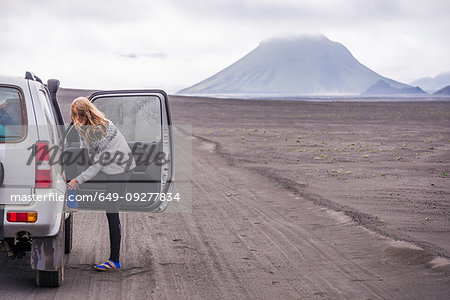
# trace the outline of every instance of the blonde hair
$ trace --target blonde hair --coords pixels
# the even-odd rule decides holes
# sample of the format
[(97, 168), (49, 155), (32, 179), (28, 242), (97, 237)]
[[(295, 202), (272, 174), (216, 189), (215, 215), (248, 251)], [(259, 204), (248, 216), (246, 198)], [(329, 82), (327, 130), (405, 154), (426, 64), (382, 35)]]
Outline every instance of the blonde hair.
[[(108, 121), (105, 117), (103, 113), (92, 103), (85, 97), (79, 97), (72, 101), (70, 112), (71, 119), (74, 124), (76, 128), (83, 136), (88, 146), (93, 141), (103, 138), (106, 134), (108, 126)], [(79, 122), (73, 109), (76, 108), (79, 115), (85, 116), (86, 120), (82, 126)]]

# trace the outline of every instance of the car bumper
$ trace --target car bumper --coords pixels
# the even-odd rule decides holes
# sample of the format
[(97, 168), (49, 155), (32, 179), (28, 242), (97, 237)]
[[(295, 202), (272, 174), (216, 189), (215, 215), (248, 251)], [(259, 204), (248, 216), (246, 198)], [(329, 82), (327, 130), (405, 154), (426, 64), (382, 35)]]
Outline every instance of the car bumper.
[[(29, 232), (32, 237), (45, 237), (54, 236), (58, 233), (60, 226), (65, 204), (65, 196), (66, 195), (55, 189), (36, 189), (36, 200), (31, 201), (31, 203), (26, 205), (4, 205), (0, 210), (0, 221), (0, 235), (1, 239), (15, 237), (18, 232), (22, 231)], [(19, 222), (9, 222), (7, 219), (7, 214), (12, 211), (19, 212), (37, 212), (37, 221), (33, 223)]]

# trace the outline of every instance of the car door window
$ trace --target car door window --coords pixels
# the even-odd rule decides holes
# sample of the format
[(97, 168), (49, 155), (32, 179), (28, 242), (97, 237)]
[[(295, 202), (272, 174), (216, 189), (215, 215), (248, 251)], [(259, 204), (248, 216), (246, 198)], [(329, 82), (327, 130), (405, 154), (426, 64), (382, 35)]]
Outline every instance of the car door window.
[(0, 142), (19, 142), (25, 137), (26, 131), (26, 112), (22, 94), (19, 89), (11, 87), (0, 87)]
[(159, 98), (155, 96), (131, 96), (129, 97), (114, 97), (100, 98), (95, 101), (96, 107), (105, 114), (105, 116), (113, 122), (119, 129), (128, 142), (140, 141), (145, 142), (157, 142), (161, 140), (161, 102)]

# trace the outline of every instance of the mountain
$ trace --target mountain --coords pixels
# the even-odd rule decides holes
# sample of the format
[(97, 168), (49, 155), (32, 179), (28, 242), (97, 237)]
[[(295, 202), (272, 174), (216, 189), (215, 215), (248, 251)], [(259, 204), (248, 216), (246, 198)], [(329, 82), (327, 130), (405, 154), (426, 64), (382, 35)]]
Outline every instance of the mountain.
[(440, 89), (432, 94), (435, 95), (450, 95), (450, 85), (449, 85), (445, 87)]
[(443, 72), (445, 73), (441, 73), (434, 77), (426, 77), (418, 79), (412, 82), (411, 85), (415, 86), (419, 86), (423, 89), (428, 92), (433, 92), (438, 90), (446, 86), (450, 85), (450, 72)]
[(366, 90), (363, 94), (364, 95), (408, 95), (417, 94), (417, 95), (424, 94), (428, 94), (419, 87), (414, 87), (410, 86), (404, 87), (395, 87), (383, 80), (380, 80)]
[(238, 95), (259, 95), (263, 94), (284, 95), (329, 95), (350, 94), (359, 95), (377, 82), (381, 80), (396, 88), (405, 88), (409, 86), (382, 76), (366, 67), (356, 60), (347, 48), (339, 43), (331, 41), (321, 34), (320, 36), (304, 36), (296, 38), (274, 39), (260, 43), (258, 47), (236, 62), (209, 78), (188, 88), (180, 90), (177, 94), (202, 95), (206, 94), (225, 95), (233, 94)]

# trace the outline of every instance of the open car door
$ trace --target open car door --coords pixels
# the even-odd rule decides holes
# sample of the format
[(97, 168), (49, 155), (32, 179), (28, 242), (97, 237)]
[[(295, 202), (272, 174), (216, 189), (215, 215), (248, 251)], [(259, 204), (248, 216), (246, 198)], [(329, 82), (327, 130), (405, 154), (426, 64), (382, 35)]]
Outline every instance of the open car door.
[[(126, 91), (103, 91), (92, 94), (89, 99), (100, 111), (104, 113), (106, 118), (112, 121), (123, 135), (133, 153), (136, 165), (128, 185), (126, 199), (120, 199), (122, 211), (160, 212), (165, 210), (170, 199), (173, 186), (173, 173), (174, 169), (173, 152), (172, 123), (167, 94), (161, 90), (128, 90)], [(78, 132), (71, 123), (66, 131), (64, 150), (64, 157), (78, 158), (74, 161), (63, 162), (68, 180), (72, 179), (88, 168), (90, 164), (87, 149), (79, 147), (82, 145)], [(106, 175), (101, 172), (92, 179), (80, 185), (76, 198), (84, 201), (78, 201), (79, 209), (95, 210), (104, 209), (107, 198), (106, 191)]]

